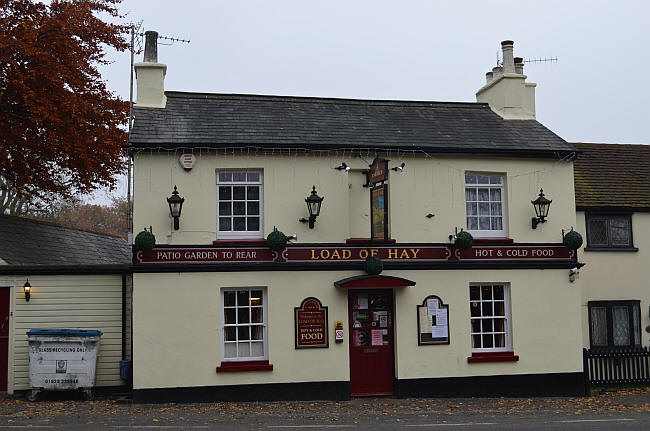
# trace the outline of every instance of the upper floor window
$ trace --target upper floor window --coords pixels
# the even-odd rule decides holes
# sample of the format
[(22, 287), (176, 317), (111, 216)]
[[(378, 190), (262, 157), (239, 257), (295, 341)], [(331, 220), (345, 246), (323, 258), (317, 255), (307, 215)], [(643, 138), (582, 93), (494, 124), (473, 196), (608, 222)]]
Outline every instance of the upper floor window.
[(504, 194), (504, 176), (500, 175), (490, 174), (465, 173), (466, 218), (467, 229), (474, 237), (505, 237)]
[(262, 217), (262, 207), (263, 187), (261, 171), (217, 171), (217, 238), (261, 238), (263, 234)]
[(626, 248), (630, 249), (634, 248), (632, 240), (632, 224), (630, 215), (586, 214), (587, 236), (587, 247), (592, 248), (609, 248), (613, 249), (620, 248)]
[(640, 316), (640, 301), (636, 300), (631, 300), (627, 301), (588, 301), (590, 332), (590, 343), (591, 347), (634, 347), (641, 345)]

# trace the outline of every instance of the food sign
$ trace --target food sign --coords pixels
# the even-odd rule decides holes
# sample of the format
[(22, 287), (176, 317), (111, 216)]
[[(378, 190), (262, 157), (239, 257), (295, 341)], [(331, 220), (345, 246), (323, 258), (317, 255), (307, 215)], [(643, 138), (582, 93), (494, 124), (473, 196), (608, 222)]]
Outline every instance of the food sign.
[(300, 306), (295, 308), (295, 349), (308, 348), (328, 348), (328, 320), (327, 307), (322, 306), (321, 302), (316, 298), (310, 297), (303, 300)]

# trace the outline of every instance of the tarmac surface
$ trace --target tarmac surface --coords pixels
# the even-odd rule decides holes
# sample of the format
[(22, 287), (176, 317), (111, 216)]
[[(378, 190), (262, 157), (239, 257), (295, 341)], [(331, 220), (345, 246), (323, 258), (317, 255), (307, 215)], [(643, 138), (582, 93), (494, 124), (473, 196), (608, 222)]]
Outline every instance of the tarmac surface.
[(23, 398), (8, 396), (0, 400), (0, 429), (154, 429), (167, 430), (204, 429), (227, 430), (235, 429), (272, 431), (301, 429), (314, 430), (342, 429), (354, 431), (451, 429), (493, 430), (650, 430), (650, 388), (605, 393), (595, 396), (579, 398), (555, 397), (529, 398), (405, 399), (383, 398), (360, 398), (349, 401), (238, 402), (171, 404), (134, 404), (124, 396), (100, 396), (96, 401), (84, 401), (78, 393), (46, 394), (41, 401), (30, 403)]

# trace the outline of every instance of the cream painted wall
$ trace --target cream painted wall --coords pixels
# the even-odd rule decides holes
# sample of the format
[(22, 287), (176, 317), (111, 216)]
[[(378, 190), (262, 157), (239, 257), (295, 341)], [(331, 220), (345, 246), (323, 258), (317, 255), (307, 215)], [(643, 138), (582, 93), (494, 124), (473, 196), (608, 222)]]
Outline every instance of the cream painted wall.
[[(604, 300), (640, 300), (641, 332), (642, 345), (650, 346), (650, 335), (645, 329), (650, 323), (649, 311), (650, 297), (650, 213), (633, 213), (632, 218), (633, 245), (638, 248), (638, 252), (606, 251), (585, 251), (584, 247), (579, 253), (579, 259), (587, 264), (580, 271), (580, 279), (583, 292), (582, 299), (583, 345), (588, 348), (590, 344), (587, 301)], [(585, 238), (586, 246), (586, 230), (585, 213), (581, 210), (577, 215), (577, 229)]]
[[(225, 385), (266, 382), (334, 381), (349, 380), (347, 343), (334, 344), (334, 322), (341, 319), (347, 328), (347, 292), (334, 289), (332, 282), (339, 279), (337, 274), (318, 272), (288, 272), (208, 273), (134, 274), (134, 353), (134, 389), (166, 387)], [(220, 290), (225, 287), (267, 287), (268, 301), (268, 333), (269, 343), (268, 356), (275, 369), (271, 372), (215, 373), (221, 361), (221, 323)], [(298, 307), (303, 299), (315, 295), (329, 311), (330, 348), (326, 349), (294, 349), (294, 307)]]
[[(400, 271), (398, 275), (417, 281), (416, 287), (398, 290), (396, 297), (398, 330), (396, 336), (398, 356), (398, 378), (417, 378), (485, 375), (572, 372), (582, 372), (582, 358), (580, 348), (581, 333), (580, 318), (575, 311), (580, 295), (580, 288), (574, 283), (570, 283), (566, 270), (484, 270), (480, 271)], [(520, 356), (519, 362), (481, 363), (468, 364), (467, 357), (471, 356), (469, 284), (478, 282), (505, 283), (510, 284), (512, 343), (514, 353)], [(439, 296), (449, 306), (450, 334), (450, 345), (430, 346), (418, 346), (415, 337), (417, 330), (416, 305), (421, 305), (425, 297), (433, 294)]]
[(56, 329), (60, 328), (81, 329), (97, 329), (102, 331), (96, 374), (96, 386), (116, 386), (125, 384), (119, 377), (119, 362), (121, 358), (122, 292), (120, 275), (63, 275), (57, 276), (36, 275), (28, 277), (32, 287), (32, 295), (29, 302), (25, 301), (22, 285), (26, 282), (24, 276), (0, 276), (0, 286), (11, 286), (11, 305), (8, 376), (8, 392), (12, 393), (17, 390), (29, 389), (29, 358), (26, 332), (32, 329)]
[[(263, 383), (349, 380), (349, 327), (347, 315), (347, 292), (333, 287), (333, 281), (362, 273), (354, 271), (305, 271), (301, 272), (257, 272), (134, 274), (134, 341), (134, 389)], [(580, 315), (574, 311), (580, 300), (580, 289), (576, 283), (569, 283), (566, 270), (491, 270), (483, 271), (386, 271), (385, 275), (396, 275), (417, 281), (415, 287), (395, 289), (396, 312), (395, 327), (396, 374), (399, 379), (504, 374), (579, 372), (582, 367), (580, 347), (581, 337)], [(268, 317), (269, 361), (275, 366), (272, 372), (215, 373), (221, 361), (221, 321), (220, 290), (225, 287), (247, 287), (265, 286), (268, 293)], [(471, 354), (469, 304), (469, 286), (471, 282), (510, 282), (514, 352), (521, 357), (517, 363), (468, 364), (466, 358)], [(329, 349), (294, 349), (294, 310), (307, 296), (315, 296), (329, 309)], [(431, 294), (439, 295), (450, 307), (451, 346), (417, 346), (415, 307)], [(346, 338), (343, 344), (334, 344), (334, 323), (337, 319), (345, 322)]]
[[(362, 176), (353, 171), (365, 169), (370, 161), (350, 156), (319, 157), (311, 155), (271, 156), (208, 154), (197, 154), (197, 163), (191, 172), (184, 172), (178, 161), (181, 153), (137, 153), (134, 157), (134, 225), (136, 232), (152, 225), (158, 244), (211, 244), (216, 237), (216, 169), (261, 169), (264, 173), (264, 230), (266, 235), (276, 226), (287, 234), (298, 234), (298, 242), (341, 242), (360, 231), (358, 221), (350, 221), (354, 213), (366, 214), (369, 199), (351, 199), (349, 175), (354, 175), (359, 180)], [(507, 212), (507, 235), (518, 242), (561, 242), (561, 229), (575, 225), (575, 217), (572, 162), (551, 160), (439, 157), (411, 157), (392, 157), (390, 167), (406, 162), (404, 172), (390, 172), (390, 219), (392, 237), (399, 242), (446, 242), (454, 227), (465, 228), (464, 172), (469, 171), (506, 174)], [(320, 195), (325, 197), (315, 230), (297, 220), (308, 215), (304, 201), (313, 184)], [(537, 197), (541, 187), (552, 201), (548, 222), (533, 230), (530, 225), (534, 212), (530, 202)], [(173, 230), (166, 201), (175, 184), (184, 200), (179, 232)], [(332, 169), (345, 160), (353, 169), (352, 174)], [(430, 219), (425, 217), (429, 212), (436, 215)], [(349, 208), (358, 202), (359, 208)]]

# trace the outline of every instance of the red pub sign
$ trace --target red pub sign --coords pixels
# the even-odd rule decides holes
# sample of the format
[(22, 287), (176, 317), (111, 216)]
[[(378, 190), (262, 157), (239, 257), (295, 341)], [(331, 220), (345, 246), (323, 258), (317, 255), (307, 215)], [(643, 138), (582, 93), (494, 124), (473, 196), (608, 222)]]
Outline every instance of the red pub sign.
[(156, 248), (146, 252), (138, 251), (136, 255), (136, 263), (213, 263), (217, 264), (255, 262), (273, 262), (277, 263), (290, 262), (361, 262), (374, 255), (384, 261), (393, 262), (415, 261), (428, 262), (465, 261), (568, 261), (574, 258), (575, 252), (561, 245), (538, 245), (522, 244), (500, 245), (477, 245), (468, 250), (462, 251), (458, 250), (452, 245), (429, 245), (424, 244), (406, 246), (392, 245), (370, 246), (290, 246), (281, 252), (275, 252), (266, 247), (228, 248), (224, 247), (174, 248)]
[(375, 158), (370, 166), (369, 175), (369, 182), (372, 184), (378, 184), (376, 183), (387, 181), (388, 177), (388, 160), (381, 158)]
[(295, 307), (295, 345), (296, 349), (305, 348), (328, 348), (328, 318), (327, 307), (323, 307), (321, 303), (317, 298), (310, 297), (303, 300), (300, 307)]

